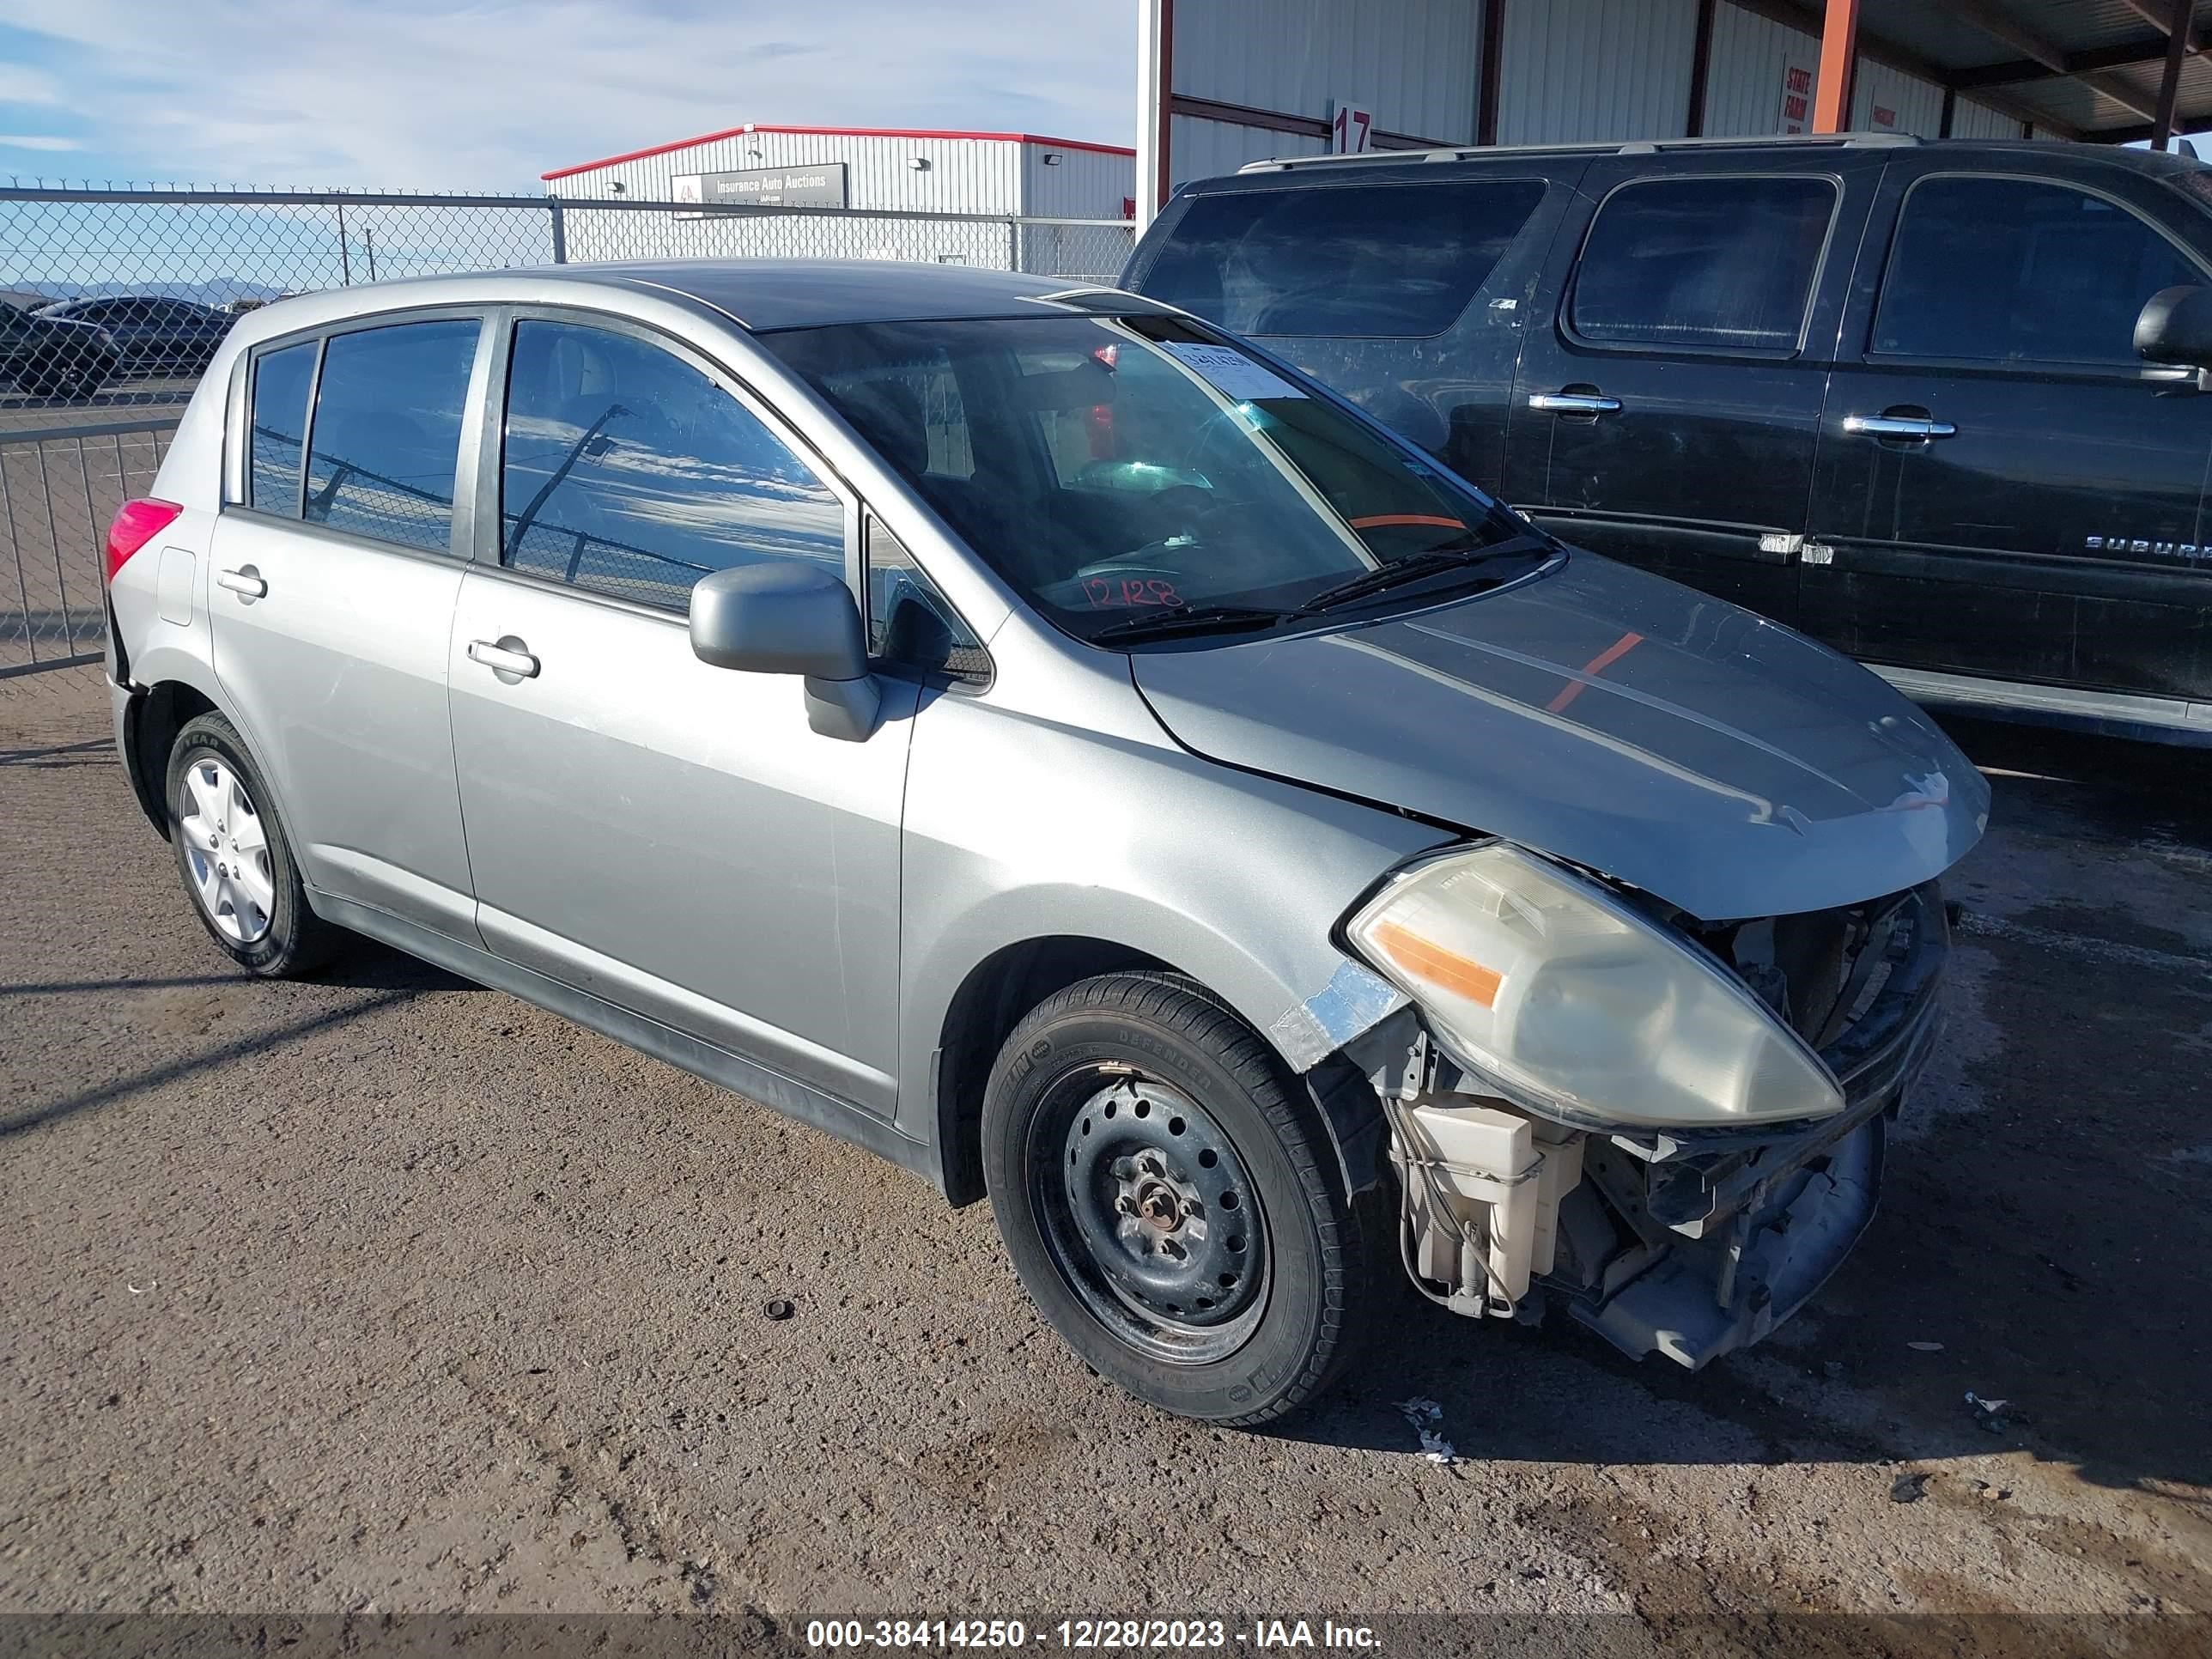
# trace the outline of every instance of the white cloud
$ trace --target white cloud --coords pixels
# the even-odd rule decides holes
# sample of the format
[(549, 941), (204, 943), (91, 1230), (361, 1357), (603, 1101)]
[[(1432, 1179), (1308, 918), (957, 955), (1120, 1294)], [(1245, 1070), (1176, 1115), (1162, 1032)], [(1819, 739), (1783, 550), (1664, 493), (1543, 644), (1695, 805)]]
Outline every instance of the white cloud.
[(10, 24), (51, 38), (47, 74), (18, 69), (12, 78), (98, 124), (100, 149), (128, 172), (205, 181), (428, 188), (535, 188), (540, 171), (746, 122), (1033, 129), (1066, 137), (1126, 142), (1133, 118), (1133, 8), (1121, 0), (968, 0), (956, 7), (903, 0), (817, 0), (805, 7), (735, 0), (662, 0), (620, 5), (574, 0), (485, 0), (446, 7), (418, 0), (200, 0), (189, 27), (176, 27), (175, 0), (9, 0)]
[(52, 76), (27, 66), (0, 62), (0, 104), (52, 106), (63, 102), (61, 88)]
[(84, 148), (81, 141), (65, 137), (33, 135), (0, 135), (0, 148), (33, 151), (58, 152), (76, 151)]

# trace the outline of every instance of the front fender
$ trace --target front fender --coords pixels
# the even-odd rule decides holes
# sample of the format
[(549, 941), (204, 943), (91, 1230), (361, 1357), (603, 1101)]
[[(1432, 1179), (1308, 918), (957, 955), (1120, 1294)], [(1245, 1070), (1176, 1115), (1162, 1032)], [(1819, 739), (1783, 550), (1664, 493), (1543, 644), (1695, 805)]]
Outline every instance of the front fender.
[(954, 999), (973, 969), (1006, 948), (1046, 938), (1091, 939), (1146, 955), (1196, 979), (1228, 1004), (1302, 1073), (1318, 1062), (1314, 1022), (1384, 1014), (1331, 1000), (1364, 974), (1332, 942), (1334, 925), (1359, 895), (1396, 864), (1449, 837), (1431, 825), (1126, 737), (1075, 731), (966, 698), (944, 697), (917, 720), (906, 799), (898, 1124), (909, 1135), (935, 1139), (937, 1119), (931, 1064)]

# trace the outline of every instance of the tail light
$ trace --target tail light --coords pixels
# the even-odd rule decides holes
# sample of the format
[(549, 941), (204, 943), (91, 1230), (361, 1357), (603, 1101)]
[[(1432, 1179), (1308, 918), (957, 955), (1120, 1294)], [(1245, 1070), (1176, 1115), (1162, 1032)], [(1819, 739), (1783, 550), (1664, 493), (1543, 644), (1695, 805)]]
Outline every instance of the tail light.
[(111, 584), (122, 566), (142, 547), (176, 520), (184, 510), (179, 504), (150, 498), (127, 501), (118, 512), (107, 532), (105, 545), (105, 579)]

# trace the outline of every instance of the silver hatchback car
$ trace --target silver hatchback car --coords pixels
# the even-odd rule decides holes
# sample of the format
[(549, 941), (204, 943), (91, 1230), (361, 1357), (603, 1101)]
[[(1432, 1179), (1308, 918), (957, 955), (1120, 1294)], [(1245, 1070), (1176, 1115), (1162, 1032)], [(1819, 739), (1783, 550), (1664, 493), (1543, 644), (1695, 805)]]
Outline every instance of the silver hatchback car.
[(1696, 1365), (1762, 1335), (1814, 1291), (1868, 1224), (1891, 1119), (1933, 1041), (1948, 931), (1936, 880), (1981, 834), (1989, 796), (1979, 775), (1912, 705), (1844, 658), (1731, 605), (1559, 544), (1289, 366), (1178, 311), (1122, 293), (956, 267), (701, 262), (406, 281), (278, 302), (239, 322), (188, 408), (150, 499), (126, 506), (107, 542), (114, 723), (130, 776), (216, 944), (253, 973), (304, 974), (355, 932), (515, 994), (883, 1154), (963, 1203), (988, 1195), (1013, 1264), (1048, 1318), (1092, 1367), (1159, 1407), (1218, 1422), (1260, 1423), (1312, 1399), (1410, 1281), (1429, 1299), (1474, 1318), (1531, 1316), (1549, 1299), (1623, 1348)]

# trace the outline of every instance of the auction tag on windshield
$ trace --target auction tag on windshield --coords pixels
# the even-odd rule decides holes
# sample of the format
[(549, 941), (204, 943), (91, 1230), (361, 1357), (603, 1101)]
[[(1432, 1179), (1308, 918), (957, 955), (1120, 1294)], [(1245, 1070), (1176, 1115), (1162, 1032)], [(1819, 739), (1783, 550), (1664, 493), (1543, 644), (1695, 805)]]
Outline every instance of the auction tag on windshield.
[(1162, 342), (1164, 349), (1228, 398), (1240, 402), (1305, 398), (1305, 392), (1233, 348), (1199, 343)]

